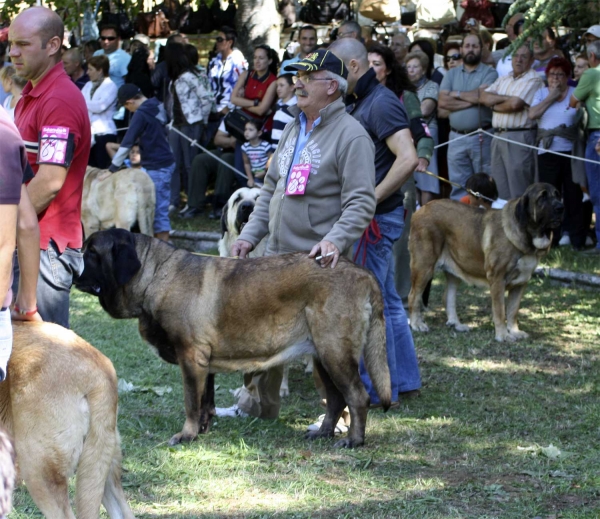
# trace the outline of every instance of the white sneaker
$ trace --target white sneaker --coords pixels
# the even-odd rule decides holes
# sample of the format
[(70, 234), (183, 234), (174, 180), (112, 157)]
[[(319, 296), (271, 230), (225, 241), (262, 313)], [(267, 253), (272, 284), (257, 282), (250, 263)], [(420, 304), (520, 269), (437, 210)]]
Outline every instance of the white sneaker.
[(583, 193), (582, 202), (583, 203), (590, 201), (591, 201), (590, 197), (588, 193)]
[(215, 408), (216, 416), (221, 417), (240, 417), (244, 418), (250, 416), (240, 409), (237, 404), (236, 404), (228, 408)]
[[(343, 418), (340, 418), (335, 428), (334, 434), (337, 436), (348, 432), (349, 427), (345, 425)], [(320, 415), (315, 423), (308, 426), (306, 430), (310, 432), (314, 431), (318, 431), (321, 427), (325, 417), (325, 414)]]
[(563, 234), (558, 244), (560, 246), (566, 246), (571, 244), (570, 237), (566, 232), (565, 234)]
[(594, 244), (594, 243), (591, 237), (589, 236), (586, 237), (585, 246), (593, 246)]

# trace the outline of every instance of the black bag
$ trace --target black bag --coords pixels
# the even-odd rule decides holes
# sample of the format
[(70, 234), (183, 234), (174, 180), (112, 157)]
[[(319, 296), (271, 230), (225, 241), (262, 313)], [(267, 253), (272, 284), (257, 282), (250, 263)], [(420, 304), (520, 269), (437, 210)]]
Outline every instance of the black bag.
[(241, 109), (237, 109), (228, 112), (224, 119), (224, 123), (228, 134), (241, 142), (245, 142), (244, 132), (246, 123), (252, 120), (258, 120), (261, 128), (263, 126), (265, 119), (255, 118), (249, 115)]

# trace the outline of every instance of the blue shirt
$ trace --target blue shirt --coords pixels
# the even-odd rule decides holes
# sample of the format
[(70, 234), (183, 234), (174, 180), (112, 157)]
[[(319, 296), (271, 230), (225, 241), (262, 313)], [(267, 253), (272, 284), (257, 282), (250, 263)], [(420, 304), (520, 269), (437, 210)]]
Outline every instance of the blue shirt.
[(280, 68), (280, 74), (286, 73), (290, 73), (296, 75), (298, 71), (297, 70), (291, 71), (286, 71), (285, 68), (287, 66), (296, 63), (300, 61), (300, 54), (297, 54), (297, 55), (289, 59), (282, 62)]
[(307, 134), (306, 131), (307, 119), (305, 114), (301, 111), (299, 115), (300, 125), (300, 129), (295, 147), (293, 159), (288, 172), (288, 177), (293, 165), (305, 163), (301, 159), (301, 154), (309, 140), (314, 129), (318, 126), (321, 121), (321, 117), (317, 118), (313, 124), (312, 128)]
[(109, 73), (110, 78), (118, 88), (123, 85), (125, 81), (124, 79), (128, 72), (128, 65), (131, 59), (131, 55), (121, 49), (119, 49), (107, 55), (104, 50), (100, 49), (94, 53), (94, 56), (106, 55), (108, 57), (110, 66)]

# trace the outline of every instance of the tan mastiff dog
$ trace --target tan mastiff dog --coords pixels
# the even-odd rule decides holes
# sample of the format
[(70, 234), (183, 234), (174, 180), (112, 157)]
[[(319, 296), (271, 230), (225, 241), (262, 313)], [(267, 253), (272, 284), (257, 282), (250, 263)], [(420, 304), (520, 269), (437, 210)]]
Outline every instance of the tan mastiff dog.
[(24, 480), (31, 497), (45, 517), (51, 519), (74, 519), (69, 499), (69, 478), (76, 473), (75, 503), (78, 519), (99, 519), (101, 502), (112, 519), (134, 519), (133, 515), (126, 501), (121, 484), (121, 453), (117, 422), (117, 376), (110, 360), (74, 333), (52, 323), (13, 323), (13, 348), (8, 367), (6, 380), (0, 384), (0, 423), (14, 439), (19, 479)]
[(99, 230), (115, 227), (130, 230), (137, 221), (141, 233), (153, 236), (153, 229), (155, 206), (155, 189), (154, 184), (146, 172), (140, 169), (133, 168), (123, 169), (106, 177), (107, 170), (88, 167), (84, 178), (81, 217), (86, 237)]
[(509, 201), (502, 210), (486, 210), (450, 200), (439, 200), (428, 203), (414, 214), (411, 225), (409, 245), (411, 256), (411, 291), (409, 295), (410, 321), (412, 330), (424, 332), (429, 330), (422, 317), (422, 295), (437, 266), (445, 272), (447, 283), (445, 296), (447, 317), (447, 326), (454, 327), (456, 331), (468, 331), (468, 327), (460, 323), (456, 310), (456, 292), (461, 281), (490, 288), (496, 341), (513, 341), (529, 336), (518, 328), (517, 315), (523, 293), (541, 257), (547, 253), (552, 241), (553, 230), (560, 226), (564, 209), (559, 192), (551, 184), (539, 183), (530, 186), (522, 197)]
[(94, 233), (84, 244), (84, 272), (75, 285), (80, 289), (97, 296), (103, 308), (114, 318), (138, 318), (140, 335), (167, 361), (179, 364), (184, 382), (186, 420), (182, 431), (171, 438), (170, 444), (193, 440), (200, 432), (207, 432), (214, 409), (214, 373), (232, 371), (256, 372), (294, 359), (306, 354), (312, 355), (327, 392), (327, 413), (321, 429), (307, 434), (310, 439), (334, 436), (334, 428), (347, 404), (350, 410), (351, 424), (348, 437), (336, 442), (337, 447), (355, 447), (363, 444), (369, 399), (359, 376), (359, 362), (363, 353), (366, 367), (385, 409), (390, 408), (391, 386), (387, 358), (382, 296), (376, 279), (370, 272), (343, 259), (335, 269), (326, 269), (303, 253), (241, 260), (197, 256), (146, 236), (115, 229)]

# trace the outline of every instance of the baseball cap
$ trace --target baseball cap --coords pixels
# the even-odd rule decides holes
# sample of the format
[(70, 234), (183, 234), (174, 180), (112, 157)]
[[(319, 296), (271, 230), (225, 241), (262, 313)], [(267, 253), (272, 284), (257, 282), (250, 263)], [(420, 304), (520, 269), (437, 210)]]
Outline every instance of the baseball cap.
[(129, 100), (142, 92), (139, 87), (133, 84), (128, 84), (126, 83), (119, 88), (117, 96), (118, 103), (122, 106)]
[(303, 71), (312, 72), (322, 70), (326, 70), (347, 79), (348, 72), (344, 65), (343, 61), (341, 60), (330, 51), (326, 49), (318, 49), (318, 50), (308, 55), (300, 61), (290, 64), (285, 67), (285, 71), (289, 72), (298, 71)]
[(598, 38), (600, 38), (600, 25), (594, 25), (590, 27), (589, 27), (585, 33), (583, 34), (590, 34)]

